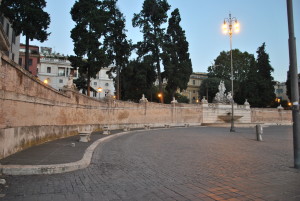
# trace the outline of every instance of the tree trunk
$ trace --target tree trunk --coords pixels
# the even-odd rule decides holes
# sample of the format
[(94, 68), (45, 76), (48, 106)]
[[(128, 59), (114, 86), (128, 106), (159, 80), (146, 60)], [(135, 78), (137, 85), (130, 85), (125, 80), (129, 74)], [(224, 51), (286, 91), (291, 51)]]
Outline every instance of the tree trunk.
[(116, 99), (119, 100), (120, 100), (120, 69), (118, 65), (117, 68), (117, 79), (116, 92), (117, 90)]
[(87, 82), (87, 96), (90, 96), (90, 77), (88, 73)]
[(25, 70), (29, 71), (29, 38), (26, 34), (26, 38), (25, 51)]
[(157, 33), (156, 28), (154, 28), (154, 32), (155, 38), (156, 36), (155, 43), (155, 55), (154, 55), (156, 59), (157, 67), (158, 78), (159, 84), (159, 93), (163, 94), (162, 95), (161, 99), (160, 99), (162, 104), (163, 102), (164, 104), (164, 96), (162, 88), (162, 80), (161, 75), (160, 62), (159, 53), (159, 49), (157, 41), (157, 37), (156, 37)]

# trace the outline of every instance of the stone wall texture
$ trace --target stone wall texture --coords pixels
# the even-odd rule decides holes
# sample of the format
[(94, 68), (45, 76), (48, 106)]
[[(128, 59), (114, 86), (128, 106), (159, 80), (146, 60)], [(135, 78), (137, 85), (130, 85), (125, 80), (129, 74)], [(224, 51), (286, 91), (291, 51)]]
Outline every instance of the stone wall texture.
[[(142, 103), (136, 103), (113, 100), (99, 100), (88, 97), (73, 90), (58, 91), (47, 85), (11, 61), (5, 56), (2, 56), (0, 70), (0, 158), (5, 157), (24, 149), (47, 141), (78, 134), (78, 131), (85, 130), (101, 130), (103, 126), (107, 126), (113, 129), (121, 128), (125, 126), (136, 127), (142, 127), (146, 124), (155, 127), (167, 125), (183, 125), (187, 123), (191, 125), (201, 125), (203, 122), (220, 123), (216, 120), (218, 112), (213, 108), (209, 108), (199, 104), (176, 104)], [(291, 122), (291, 111), (279, 111), (276, 109), (248, 109), (246, 113), (243, 110), (243, 106), (237, 109), (237, 114), (245, 113), (245, 117), (239, 121), (246, 123), (257, 122), (261, 123), (272, 122)], [(214, 109), (215, 114), (211, 113)]]

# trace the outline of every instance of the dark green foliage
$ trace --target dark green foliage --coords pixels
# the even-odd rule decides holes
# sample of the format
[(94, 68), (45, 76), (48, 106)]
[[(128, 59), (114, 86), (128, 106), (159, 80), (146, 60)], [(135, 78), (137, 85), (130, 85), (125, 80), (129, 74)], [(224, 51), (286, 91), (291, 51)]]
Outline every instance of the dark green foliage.
[(119, 74), (123, 67), (127, 66), (129, 55), (130, 57), (131, 51), (130, 53), (131, 47), (131, 41), (127, 41), (126, 37), (125, 20), (125, 19), (122, 13), (117, 9), (115, 4), (112, 4), (110, 7), (111, 16), (107, 30), (107, 31), (104, 42), (105, 47), (106, 47), (109, 59), (111, 61), (115, 64), (115, 68), (111, 68), (110, 74), (111, 76), (111, 73), (117, 73), (117, 76), (113, 78), (115, 82), (115, 86), (117, 93), (117, 99), (120, 99), (119, 78)]
[(156, 74), (152, 65), (153, 65), (152, 57), (150, 56), (146, 56), (143, 61), (134, 60), (130, 62), (129, 63), (127, 67), (123, 69), (122, 70), (120, 74), (121, 78), (121, 88), (122, 100), (131, 100), (137, 102), (141, 99), (143, 93), (148, 99), (153, 95), (153, 88), (154, 90), (153, 84), (155, 80), (156, 76)]
[[(243, 104), (245, 102), (246, 98), (252, 107), (267, 107), (272, 105), (272, 103), (275, 99), (274, 86), (274, 82), (271, 73), (273, 69), (270, 64), (269, 59), (269, 55), (265, 51), (265, 44), (258, 48), (257, 52), (258, 56), (256, 62), (253, 55), (246, 52), (243, 53), (238, 50), (237, 49), (233, 50), (233, 61), (234, 83), (234, 98), (235, 102), (239, 104)], [(208, 75), (210, 79), (216, 77), (223, 80), (227, 80), (227, 82), (230, 82), (231, 71), (230, 68), (230, 51), (226, 52), (222, 51), (215, 61), (215, 65), (208, 68)], [(206, 86), (204, 81), (200, 89), (201, 96), (205, 95)], [(213, 94), (209, 94), (209, 101), (212, 99), (211, 95), (215, 96), (216, 91), (212, 88)], [(231, 85), (230, 83), (229, 88), (226, 86), (227, 91), (231, 91)]]
[(8, 18), (17, 36), (18, 35), (23, 34), (26, 38), (25, 64), (25, 69), (28, 70), (29, 52), (29, 40), (35, 39), (44, 42), (48, 37), (50, 33), (46, 31), (50, 23), (50, 17), (48, 13), (43, 11), (46, 6), (46, 0), (2, 0), (0, 7), (0, 12), (7, 18)]
[(269, 56), (265, 51), (265, 43), (264, 43), (259, 47), (257, 51), (257, 65), (259, 77), (261, 78), (258, 86), (259, 92), (258, 94), (260, 98), (260, 102), (259, 107), (265, 107), (271, 105), (272, 101), (274, 101), (274, 100), (276, 96), (274, 92), (274, 87), (275, 83), (273, 78), (271, 74), (274, 71), (270, 64), (269, 57)]
[(189, 81), (190, 76), (192, 72), (192, 64), (189, 55), (188, 51), (189, 45), (186, 39), (185, 35), (185, 31), (181, 28), (180, 23), (181, 20), (179, 10), (175, 9), (171, 14), (171, 18), (169, 20), (169, 25), (167, 29), (167, 33), (165, 37), (165, 42), (164, 42), (162, 58), (163, 58), (164, 70), (163, 78), (167, 79), (166, 89), (173, 98), (178, 88), (182, 91), (182, 90), (187, 88), (187, 84)]
[(72, 19), (76, 23), (75, 27), (71, 30), (71, 37), (74, 43), (74, 51), (77, 56), (70, 56), (71, 65), (74, 67), (79, 67), (79, 73), (86, 75), (88, 84), (87, 95), (90, 96), (90, 78), (95, 78), (97, 74), (101, 68), (109, 65), (110, 63), (106, 53), (106, 48), (101, 41), (101, 38), (105, 36), (109, 23), (111, 16), (111, 5), (116, 3), (114, 2), (116, 1), (82, 0), (76, 1), (71, 10)]
[[(248, 78), (248, 74), (255, 64), (255, 59), (253, 54), (249, 54), (248, 52), (242, 52), (238, 49), (234, 49), (233, 51), (232, 49), (233, 61), (233, 72), (234, 80), (240, 82), (244, 81)], [(215, 63), (214, 66), (212, 66), (208, 67), (208, 77), (216, 77), (221, 78), (225, 80), (230, 80), (231, 74), (231, 66), (230, 51), (224, 52), (226, 51), (222, 51), (219, 56), (215, 59)]]
[(86, 94), (87, 90), (87, 80), (85, 76), (81, 74), (77, 79), (74, 79), (74, 84), (75, 84), (77, 89), (80, 90), (82, 90), (82, 93), (85, 94)]
[(134, 16), (132, 21), (133, 27), (140, 27), (143, 34), (143, 38), (144, 38), (142, 42), (138, 42), (135, 46), (137, 49), (137, 53), (140, 59), (141, 58), (146, 55), (151, 55), (153, 59), (152, 62), (153, 62), (152, 66), (156, 68), (159, 84), (159, 89), (162, 93), (162, 82), (160, 64), (160, 57), (161, 49), (163, 46), (163, 41), (165, 33), (164, 32), (164, 28), (161, 27), (167, 20), (167, 12), (170, 7), (166, 0), (145, 0), (143, 4), (142, 10), (138, 14), (134, 14)]
[[(257, 71), (256, 66), (254, 55), (247, 52), (242, 52), (237, 49), (232, 50), (233, 60), (233, 64), (234, 86), (234, 101), (239, 104), (243, 104), (246, 98), (249, 98), (248, 95), (254, 93), (251, 91), (252, 87), (251, 85), (249, 88), (248, 83), (252, 78)], [(230, 51), (222, 51), (219, 56), (215, 60), (214, 66), (208, 67), (208, 78), (218, 78), (225, 81), (225, 83), (230, 83), (226, 88), (228, 92), (231, 91), (231, 79), (230, 81), (231, 73), (231, 66)], [(212, 98), (209, 94), (209, 102), (216, 95), (212, 93)], [(202, 91), (200, 90), (200, 93), (205, 93)], [(256, 87), (252, 89), (257, 90)], [(219, 91), (212, 91), (215, 93)], [(218, 84), (219, 86), (220, 80)]]

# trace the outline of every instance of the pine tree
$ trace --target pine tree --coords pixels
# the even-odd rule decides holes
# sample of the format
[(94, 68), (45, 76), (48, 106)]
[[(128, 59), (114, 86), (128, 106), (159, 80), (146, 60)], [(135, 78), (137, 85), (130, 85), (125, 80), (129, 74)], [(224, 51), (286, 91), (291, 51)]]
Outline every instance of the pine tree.
[(131, 45), (131, 41), (127, 40), (125, 25), (125, 19), (123, 15), (120, 11), (116, 6), (116, 1), (111, 1), (110, 9), (109, 9), (111, 13), (111, 18), (109, 21), (107, 32), (105, 37), (104, 44), (107, 49), (109, 60), (114, 62), (112, 63), (114, 63), (116, 67), (111, 69), (110, 74), (114, 72), (115, 73), (116, 71), (117, 75), (114, 79), (116, 84), (115, 83), (116, 89), (116, 96), (119, 101), (120, 97), (120, 72), (128, 63), (128, 59), (131, 53), (130, 51)]
[(25, 0), (27, 1), (21, 0), (2, 0), (0, 7), (0, 12), (9, 20), (12, 25), (12, 27), (17, 35), (23, 34), (26, 39), (25, 62), (25, 69), (29, 71), (29, 41), (35, 39), (43, 42), (47, 39), (50, 34), (46, 31), (50, 23), (50, 17), (48, 13), (43, 11), (46, 6), (46, 0)]
[(265, 51), (265, 43), (264, 43), (259, 47), (257, 51), (257, 65), (259, 77), (258, 85), (260, 101), (259, 107), (265, 107), (271, 105), (272, 101), (274, 101), (274, 100), (276, 96), (274, 92), (274, 88), (275, 82), (273, 81), (274, 79), (271, 74), (274, 70), (270, 64), (269, 57), (269, 56)]
[(146, 55), (152, 54), (154, 65), (156, 67), (159, 84), (159, 90), (162, 94), (162, 83), (160, 63), (161, 59), (161, 49), (163, 45), (163, 41), (165, 33), (164, 32), (164, 28), (161, 27), (168, 20), (167, 12), (170, 8), (170, 6), (167, 2), (167, 0), (144, 0), (143, 7), (139, 14), (135, 14), (132, 21), (133, 27), (140, 27), (142, 30), (144, 40), (136, 45), (138, 48), (137, 54), (138, 54), (140, 58)]
[(189, 45), (187, 41), (186, 42), (185, 32), (180, 25), (181, 17), (178, 9), (175, 9), (171, 14), (171, 18), (169, 19), (169, 23), (165, 40), (163, 48), (163, 56), (164, 72), (164, 76), (167, 80), (166, 90), (170, 93), (173, 98), (178, 88), (182, 91), (182, 90), (187, 88), (187, 84), (189, 81), (190, 76), (192, 72), (192, 65), (191, 60), (188, 53)]
[(73, 6), (70, 12), (73, 20), (76, 24), (71, 33), (71, 37), (74, 43), (74, 51), (77, 56), (70, 56), (69, 59), (73, 67), (79, 67), (79, 73), (86, 75), (87, 81), (87, 95), (90, 96), (90, 79), (95, 77), (102, 67), (106, 66), (110, 63), (108, 59), (106, 54), (106, 50), (101, 40), (105, 35), (107, 26), (110, 16), (109, 10), (108, 9), (109, 5), (104, 2), (97, 0), (77, 0)]

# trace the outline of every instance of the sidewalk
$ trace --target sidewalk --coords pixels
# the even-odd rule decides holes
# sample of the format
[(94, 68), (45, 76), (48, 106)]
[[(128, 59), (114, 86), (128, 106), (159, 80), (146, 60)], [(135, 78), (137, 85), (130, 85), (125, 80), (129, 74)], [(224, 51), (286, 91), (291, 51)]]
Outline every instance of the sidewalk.
[[(0, 174), (9, 175), (28, 175), (51, 174), (63, 173), (85, 168), (90, 164), (91, 160), (94, 150), (99, 144), (103, 142), (122, 135), (129, 133), (119, 129), (120, 130), (111, 130), (111, 135), (105, 135), (100, 132), (93, 132), (89, 142), (79, 142), (79, 135), (73, 136), (52, 141), (44, 143), (40, 145), (34, 146), (19, 152), (0, 160)], [(134, 129), (131, 129), (130, 133), (137, 131), (143, 131), (143, 128), (138, 128)], [(158, 129), (164, 129), (162, 128), (155, 128), (151, 130)]]
[(21, 175), (44, 174), (48, 174), (68, 172), (87, 167), (90, 163), (91, 158), (94, 150), (100, 143), (104, 141), (109, 140), (114, 137), (128, 133), (129, 132), (122, 132), (122, 130), (112, 130), (110, 135), (105, 135), (100, 132), (93, 132), (91, 135), (91, 140), (88, 142), (79, 142), (79, 135), (69, 137), (47, 142), (37, 146), (34, 146), (0, 160), (0, 173), (7, 175)]

